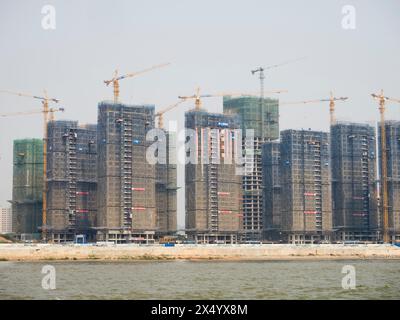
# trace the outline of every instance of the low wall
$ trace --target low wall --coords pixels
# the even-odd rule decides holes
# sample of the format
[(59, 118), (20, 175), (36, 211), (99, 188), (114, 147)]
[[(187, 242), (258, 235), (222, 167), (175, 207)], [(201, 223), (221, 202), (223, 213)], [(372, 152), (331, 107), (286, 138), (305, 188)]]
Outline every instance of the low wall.
[(201, 260), (275, 260), (314, 259), (400, 259), (400, 248), (395, 246), (387, 245), (285, 245), (278, 244), (268, 245), (177, 245), (173, 247), (165, 247), (158, 245), (147, 246), (131, 245), (112, 245), (106, 246), (84, 245), (65, 245), (43, 244), (34, 245), (14, 244), (0, 244), (0, 261), (29, 261), (52, 260), (168, 260), (172, 259)]

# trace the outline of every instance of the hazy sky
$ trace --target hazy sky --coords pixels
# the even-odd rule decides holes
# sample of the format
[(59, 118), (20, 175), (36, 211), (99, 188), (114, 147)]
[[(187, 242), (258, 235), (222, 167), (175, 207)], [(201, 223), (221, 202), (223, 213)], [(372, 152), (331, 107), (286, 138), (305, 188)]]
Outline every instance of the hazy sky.
[[(103, 80), (110, 78), (117, 67), (123, 73), (140, 70), (159, 63), (172, 62), (170, 66), (136, 78), (121, 81), (121, 101), (129, 103), (154, 103), (158, 109), (176, 102), (178, 95), (190, 95), (198, 85), (204, 93), (227, 91), (255, 92), (258, 88), (258, 79), (250, 73), (251, 68), (261, 65), (265, 66), (304, 56), (308, 59), (269, 71), (266, 78), (266, 89), (286, 89), (290, 91), (280, 96), (281, 101), (307, 100), (327, 97), (331, 89), (339, 96), (349, 96), (351, 100), (337, 106), (337, 118), (345, 120), (374, 122), (378, 118), (377, 103), (368, 95), (384, 87), (386, 94), (400, 99), (400, 0), (365, 0), (351, 1), (289, 0), (203, 1), (179, 0), (139, 1), (131, 0), (99, 1), (1, 0), (0, 5), (0, 88), (40, 95), (45, 87), (50, 95), (61, 99), (66, 111), (59, 119), (75, 119), (81, 122), (97, 122), (97, 102), (112, 98), (112, 88), (105, 87)], [(4, 206), (11, 197), (12, 177), (12, 139), (42, 136), (42, 119), (40, 115), (11, 118), (0, 118), (0, 206)], [(327, 104), (281, 106), (280, 111), (280, 129), (299, 128), (328, 129), (329, 113)], [(0, 113), (41, 109), (40, 101), (0, 93)], [(52, 4), (56, 10), (56, 30), (42, 29), (42, 6)], [(342, 8), (347, 4), (356, 8), (356, 30), (342, 29)], [(168, 114), (165, 119), (176, 119), (182, 127), (184, 111), (192, 107), (192, 103), (186, 103)], [(206, 110), (222, 112), (222, 98), (213, 98), (202, 101)], [(184, 214), (184, 189), (178, 193), (179, 221), (182, 225)], [(386, 116), (391, 119), (400, 119), (400, 105), (390, 105)], [(183, 187), (183, 171), (179, 169), (179, 185)]]

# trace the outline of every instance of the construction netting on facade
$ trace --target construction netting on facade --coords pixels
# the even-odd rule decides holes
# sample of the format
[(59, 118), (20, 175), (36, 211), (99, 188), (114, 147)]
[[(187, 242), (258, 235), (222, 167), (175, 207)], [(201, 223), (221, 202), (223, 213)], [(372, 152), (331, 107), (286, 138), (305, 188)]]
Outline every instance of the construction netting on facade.
[(43, 141), (40, 139), (23, 139), (14, 141), (13, 160), (13, 191), (12, 196), (13, 218), (13, 228), (15, 233), (38, 233), (42, 223), (42, 203), (43, 181)]

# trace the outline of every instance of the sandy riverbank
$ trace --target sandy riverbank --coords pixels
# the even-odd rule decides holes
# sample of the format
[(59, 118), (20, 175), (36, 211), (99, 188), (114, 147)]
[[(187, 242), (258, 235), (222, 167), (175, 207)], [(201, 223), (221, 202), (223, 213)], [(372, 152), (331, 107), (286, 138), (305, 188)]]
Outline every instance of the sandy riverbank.
[(165, 247), (158, 245), (147, 246), (129, 245), (94, 246), (90, 245), (63, 245), (41, 244), (35, 245), (13, 244), (0, 244), (0, 261), (33, 261), (56, 260), (102, 260), (106, 261), (121, 260), (225, 260), (294, 260), (305, 259), (309, 260), (344, 259), (400, 259), (400, 247), (388, 245), (283, 245), (278, 244), (274, 245), (178, 245), (174, 247)]

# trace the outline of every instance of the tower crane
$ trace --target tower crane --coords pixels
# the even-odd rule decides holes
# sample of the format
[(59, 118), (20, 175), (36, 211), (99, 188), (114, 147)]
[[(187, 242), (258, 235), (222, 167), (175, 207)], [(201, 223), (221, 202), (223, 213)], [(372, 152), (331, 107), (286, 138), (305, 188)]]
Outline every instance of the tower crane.
[[(32, 110), (31, 111), (17, 112), (2, 114), (0, 114), (0, 116), (1, 118), (8, 117), (20, 116), (38, 114), (42, 113), (45, 111)], [(49, 108), (49, 110), (50, 118), (49, 116), (50, 121), (53, 121), (54, 119), (54, 113), (57, 112), (63, 112), (66, 110), (63, 108)]]
[(165, 63), (163, 64), (155, 65), (149, 68), (144, 69), (139, 71), (119, 76), (118, 74), (118, 70), (115, 70), (113, 78), (109, 80), (103, 80), (107, 87), (108, 86), (112, 83), (113, 84), (114, 96), (114, 103), (118, 103), (120, 90), (119, 89), (119, 81), (128, 78), (137, 76), (151, 71), (160, 68), (164, 67), (170, 64), (171, 63)]
[(307, 57), (302, 57), (300, 58), (286, 61), (282, 63), (268, 66), (267, 67), (263, 67), (261, 66), (253, 70), (251, 70), (251, 72), (253, 75), (257, 73), (259, 73), (260, 87), (260, 99), (263, 99), (264, 97), (264, 82), (265, 76), (264, 71), (272, 69), (289, 64), (295, 62), (305, 59)]
[(338, 101), (344, 101), (348, 100), (348, 97), (335, 97), (332, 92), (330, 92), (330, 96), (329, 98), (321, 99), (309, 100), (305, 101), (291, 102), (282, 102), (281, 105), (300, 104), (316, 103), (323, 102), (329, 102), (330, 120), (330, 125), (331, 125), (335, 124), (336, 120), (335, 115), (335, 103)]
[(383, 217), (383, 240), (386, 244), (390, 242), (389, 227), (388, 200), (387, 169), (387, 150), (386, 139), (385, 116), (385, 105), (386, 101), (390, 101), (400, 103), (400, 100), (392, 98), (385, 96), (383, 90), (381, 90), (380, 94), (370, 94), (374, 99), (379, 101), (380, 122), (381, 138), (381, 174), (382, 201)]
[(253, 70), (251, 70), (252, 75), (254, 75), (259, 72), (260, 90), (259, 97), (260, 97), (260, 101), (259, 103), (261, 118), (262, 123), (264, 123), (264, 112), (262, 112), (264, 103), (264, 82), (265, 76), (264, 71), (272, 69), (292, 63), (298, 61), (305, 59), (307, 57), (302, 57), (300, 58), (286, 61), (282, 63), (268, 66), (267, 67), (263, 67), (261, 66)]
[[(179, 99), (187, 100), (190, 99), (194, 99), (195, 101), (195, 110), (200, 110), (202, 102), (201, 101), (202, 98), (216, 97), (231, 96), (246, 96), (255, 95), (252, 93), (228, 93), (224, 92), (212, 94), (200, 94), (200, 89), (199, 86), (196, 90), (195, 94), (188, 96), (178, 96)], [(269, 91), (266, 93), (277, 93), (288, 92), (285, 90), (278, 90), (274, 91)]]
[(48, 141), (47, 132), (47, 126), (50, 113), (50, 119), (53, 120), (54, 118), (54, 113), (58, 109), (49, 108), (49, 103), (58, 103), (61, 101), (56, 98), (52, 98), (48, 97), (46, 89), (44, 92), (44, 96), (39, 96), (16, 92), (4, 90), (0, 90), (0, 93), (5, 93), (25, 97), (41, 100), (43, 107), (43, 111), (42, 109), (44, 123), (43, 124), (44, 133), (43, 144), (43, 175), (42, 208), (42, 238), (45, 242), (47, 239), (46, 231), (47, 223), (47, 139)]
[(182, 103), (186, 101), (186, 99), (181, 99), (183, 100), (180, 100), (174, 104), (167, 107), (159, 111), (155, 114), (155, 117), (158, 117), (158, 128), (162, 129), (164, 127), (163, 118), (164, 113), (165, 113), (176, 107)]

